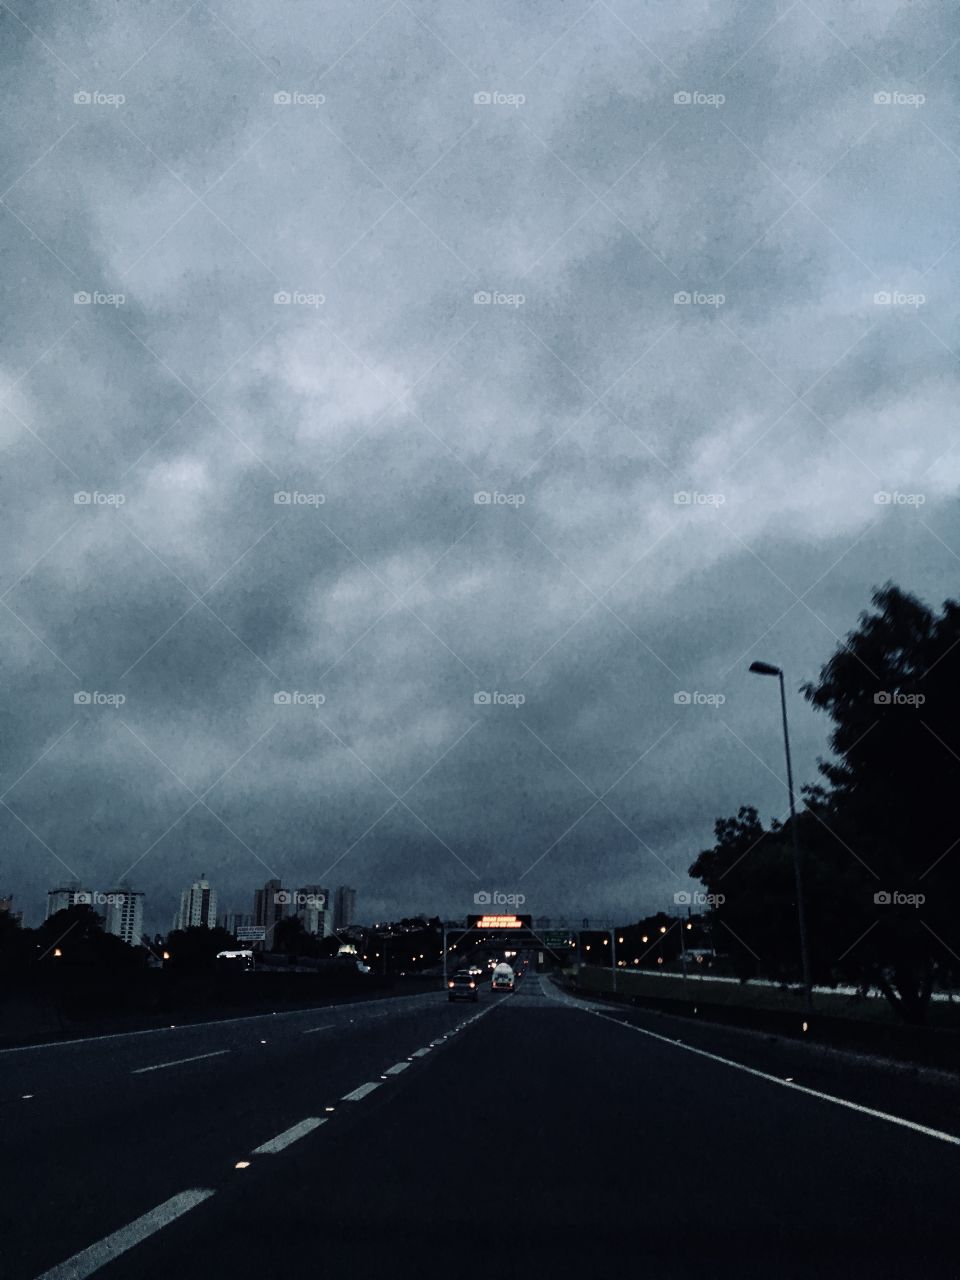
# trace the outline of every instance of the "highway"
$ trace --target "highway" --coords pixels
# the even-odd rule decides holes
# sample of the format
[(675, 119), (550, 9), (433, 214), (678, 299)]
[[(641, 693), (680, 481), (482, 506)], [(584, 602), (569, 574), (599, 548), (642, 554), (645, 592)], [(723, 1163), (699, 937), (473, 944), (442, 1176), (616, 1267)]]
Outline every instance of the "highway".
[(0, 1096), (7, 1161), (0, 1240), (0, 1273), (5, 1277), (206, 1278), (324, 1271), (435, 1275), (629, 1274), (646, 1265), (654, 1276), (959, 1276), (960, 1256), (951, 1231), (960, 1162), (960, 1115), (955, 1081), (889, 1069), (744, 1032), (574, 1000), (531, 970), (513, 994), (493, 994), (486, 982), (479, 1003), (449, 1003), (442, 992), (0, 1052)]

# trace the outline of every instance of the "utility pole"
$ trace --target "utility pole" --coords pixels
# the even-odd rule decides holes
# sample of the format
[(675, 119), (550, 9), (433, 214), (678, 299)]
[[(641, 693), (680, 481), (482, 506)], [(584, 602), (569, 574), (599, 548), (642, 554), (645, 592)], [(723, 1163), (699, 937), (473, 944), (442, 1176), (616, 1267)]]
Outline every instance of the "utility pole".
[(812, 1013), (812, 984), (808, 944), (802, 870), (802, 859), (796, 814), (785, 692), (784, 675), (782, 668), (758, 661), (751, 664), (750, 671), (756, 674), (778, 676), (779, 682), (789, 799), (795, 882), (804, 994), (804, 1006), (808, 1021)]

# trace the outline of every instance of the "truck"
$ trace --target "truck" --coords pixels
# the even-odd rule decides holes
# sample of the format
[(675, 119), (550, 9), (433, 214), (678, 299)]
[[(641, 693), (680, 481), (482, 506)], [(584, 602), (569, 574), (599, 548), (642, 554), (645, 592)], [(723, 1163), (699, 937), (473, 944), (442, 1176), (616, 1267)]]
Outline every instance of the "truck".
[(499, 962), (493, 970), (491, 981), (491, 987), (493, 991), (501, 990), (514, 991), (515, 979), (514, 971), (510, 965), (505, 962)]

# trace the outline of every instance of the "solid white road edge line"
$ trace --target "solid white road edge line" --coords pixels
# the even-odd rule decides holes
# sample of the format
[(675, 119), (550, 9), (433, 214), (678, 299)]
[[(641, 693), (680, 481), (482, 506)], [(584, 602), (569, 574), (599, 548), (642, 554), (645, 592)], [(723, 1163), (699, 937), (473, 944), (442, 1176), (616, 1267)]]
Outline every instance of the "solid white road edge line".
[(111, 1033), (103, 1035), (0, 1048), (0, 1055), (34, 1051), (79, 1044), (88, 1044), (117, 1039), (159, 1034), (174, 1029), (183, 1031), (222, 1026), (271, 1018), (286, 1018), (323, 1011), (330, 1011), (401, 1002), (416, 1002), (428, 1005), (434, 998), (434, 992), (420, 992), (407, 995), (352, 1001), (305, 1008), (259, 1014), (251, 1014), (225, 1019), (216, 1019), (204, 1022), (176, 1024), (168, 1026)]
[(186, 1058), (162, 1063), (136, 1069), (130, 1072), (132, 1074), (139, 1074), (206, 1059), (227, 1054), (231, 1050), (221, 1050)]
[(294, 1142), (327, 1122), (324, 1118), (309, 1117), (254, 1149), (252, 1154), (257, 1155), (274, 1154), (283, 1150)]
[(129, 1224), (42, 1274), (37, 1280), (83, 1280), (114, 1259), (149, 1237), (213, 1195), (213, 1189), (195, 1189), (182, 1192), (156, 1207)]
[(701, 1049), (680, 1042), (591, 1009), (582, 1010), (625, 1028), (653, 1038), (666, 1044), (736, 1069), (788, 1089), (909, 1129), (960, 1147), (960, 1137), (887, 1113), (798, 1084)]

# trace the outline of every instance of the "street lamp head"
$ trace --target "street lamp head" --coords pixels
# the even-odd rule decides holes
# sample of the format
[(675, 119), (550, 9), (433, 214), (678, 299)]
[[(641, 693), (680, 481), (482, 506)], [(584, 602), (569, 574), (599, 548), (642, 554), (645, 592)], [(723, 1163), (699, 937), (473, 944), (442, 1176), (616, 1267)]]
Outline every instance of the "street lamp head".
[(782, 674), (781, 669), (773, 665), (755, 660), (750, 666), (749, 671), (752, 673), (770, 676), (778, 676)]

